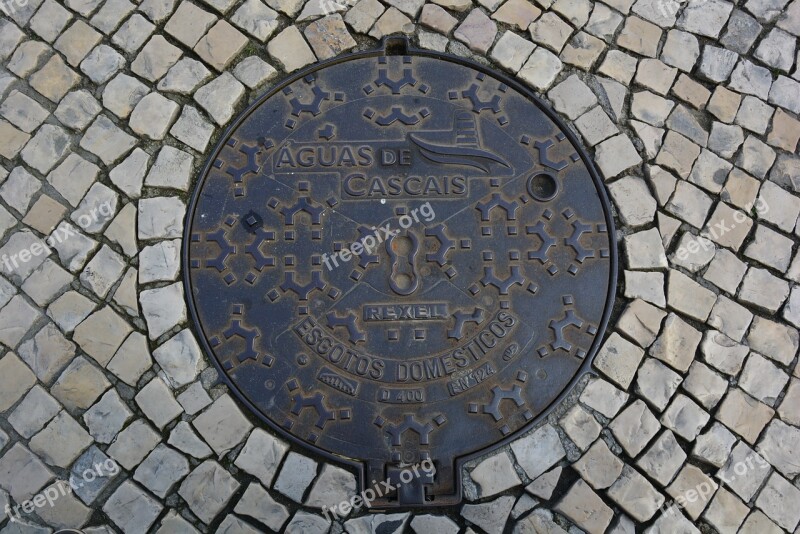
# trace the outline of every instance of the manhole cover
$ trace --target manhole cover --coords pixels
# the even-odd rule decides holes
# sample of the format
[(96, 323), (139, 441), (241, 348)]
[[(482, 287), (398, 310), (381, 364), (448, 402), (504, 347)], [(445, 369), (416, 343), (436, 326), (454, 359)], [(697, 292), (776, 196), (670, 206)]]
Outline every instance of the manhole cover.
[(613, 300), (616, 259), (611, 218), (600, 179), (572, 134), (524, 87), (477, 64), (435, 53), (409, 50), (401, 42), (399, 55), (389, 48), (347, 56), (292, 76), (256, 102), (233, 125), (211, 157), (194, 193), (183, 242), (188, 302), (201, 341), (234, 392), (259, 417), (290, 438), (320, 453), (361, 466), (361, 482), (397, 480), (405, 465), (431, 459), (436, 468), (374, 501), (374, 506), (451, 504), (460, 501), (459, 465), (466, 457), (510, 440), (554, 405), (587, 367), (600, 342)]

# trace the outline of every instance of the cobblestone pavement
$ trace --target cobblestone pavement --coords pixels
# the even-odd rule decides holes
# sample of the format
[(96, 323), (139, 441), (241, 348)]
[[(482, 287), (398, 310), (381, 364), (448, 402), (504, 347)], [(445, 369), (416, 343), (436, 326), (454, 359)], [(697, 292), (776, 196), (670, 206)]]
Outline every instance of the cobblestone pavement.
[[(8, 15), (0, 20), (0, 341), (0, 532), (42, 532), (71, 526), (89, 532), (250, 532), (284, 529), (288, 532), (590, 532), (800, 532), (800, 367), (797, 360), (800, 307), (800, 254), (797, 250), (800, 180), (800, 74), (796, 41), (800, 31), (800, 0), (605, 0), (436, 0), (360, 0), (348, 4), (327, 0), (2, 0)], [(469, 464), (465, 504), (455, 509), (376, 515), (360, 510), (330, 524), (319, 511), (356, 493), (353, 474), (287, 445), (242, 411), (217, 379), (189, 329), (180, 280), (179, 249), (188, 192), (207, 152), (231, 118), (285, 73), (350, 50), (373, 48), (379, 37), (405, 33), (418, 45), (494, 64), (537, 90), (582, 137), (603, 172), (618, 218), (621, 271), (617, 310), (591, 377), (536, 430), (484, 460)], [(74, 492), (58, 492), (57, 481), (72, 477), (80, 484)], [(106, 465), (89, 479), (86, 469)]]

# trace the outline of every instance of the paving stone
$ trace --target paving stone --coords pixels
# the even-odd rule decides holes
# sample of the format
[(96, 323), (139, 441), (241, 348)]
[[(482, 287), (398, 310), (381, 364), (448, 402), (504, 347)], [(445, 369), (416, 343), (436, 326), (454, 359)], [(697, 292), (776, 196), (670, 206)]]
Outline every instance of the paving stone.
[(699, 83), (693, 80), (684, 74), (680, 74), (678, 80), (674, 85), (672, 89), (673, 93), (679, 98), (687, 102), (693, 107), (697, 109), (703, 109), (711, 96), (711, 92)]
[(0, 390), (0, 411), (5, 412), (20, 400), (36, 382), (36, 377), (17, 355), (9, 351), (0, 361), (0, 383), (2, 387)]
[(109, 119), (104, 115), (100, 115), (89, 128), (80, 142), (80, 147), (98, 156), (106, 165), (110, 165), (117, 161), (135, 146), (136, 140), (118, 127)]
[(648, 272), (624, 271), (625, 285), (625, 296), (632, 299), (639, 298), (660, 307), (666, 307), (666, 298), (664, 290), (664, 274), (657, 272)]
[(617, 44), (623, 48), (644, 56), (655, 58), (657, 55), (658, 46), (662, 35), (662, 31), (658, 26), (634, 16), (626, 18), (625, 25), (617, 38)]
[(47, 174), (64, 156), (70, 150), (71, 138), (68, 133), (61, 128), (50, 124), (44, 124), (37, 132), (21, 152), (22, 159), (29, 165), (43, 174)]
[(778, 28), (773, 28), (760, 43), (755, 51), (754, 56), (766, 64), (774, 68), (788, 72), (794, 65), (796, 40), (794, 36)]
[(593, 5), (589, 0), (557, 0), (552, 4), (552, 9), (565, 18), (569, 23), (578, 28), (583, 27), (588, 21)]
[(606, 505), (598, 495), (582, 480), (578, 480), (556, 506), (556, 510), (564, 515), (585, 531), (592, 533), (601, 533), (605, 531), (614, 516), (612, 509)]
[(734, 375), (738, 374), (748, 350), (747, 347), (736, 342), (719, 332), (711, 331), (706, 331), (703, 340), (701, 347), (702, 352), (707, 363), (725, 374)]
[[(153, 355), (165, 374), (169, 385), (175, 389), (179, 388), (194, 381), (205, 366), (204, 360), (199, 347), (193, 336), (189, 330), (183, 330), (153, 351)], [(179, 283), (165, 287), (171, 289), (162, 292), (163, 297), (158, 298), (181, 299), (173, 302), (183, 302), (183, 293)], [(182, 322), (186, 319), (184, 306), (176, 306), (180, 309), (175, 312), (170, 311), (165, 321), (173, 314), (179, 315)], [(140, 298), (147, 317), (147, 308), (145, 304), (150, 298), (151, 293), (143, 291)], [(151, 340), (159, 336), (154, 336), (155, 332), (151, 332)], [(159, 288), (151, 291), (161, 291)], [(157, 305), (158, 300), (152, 302)], [(164, 309), (168, 308), (164, 304)]]
[(767, 516), (784, 529), (791, 531), (800, 523), (800, 510), (796, 505), (800, 497), (800, 490), (775, 472), (770, 477), (756, 500), (756, 505), (764, 511)]
[(198, 42), (194, 49), (198, 56), (218, 71), (223, 71), (239, 52), (247, 45), (248, 41), (247, 37), (226, 21), (220, 19)]
[(231, 18), (231, 22), (245, 32), (264, 43), (277, 29), (279, 25), (277, 12), (261, 2), (260, 0), (247, 0), (235, 13)]
[(146, 423), (144, 419), (140, 419), (132, 423), (121, 432), (107, 450), (107, 454), (127, 470), (132, 471), (149, 453), (161, 440), (160, 436)]
[(665, 430), (653, 444), (639, 459), (636, 464), (640, 468), (649, 476), (662, 486), (666, 486), (670, 483), (686, 460), (687, 456), (682, 449), (671, 431)]
[(782, 107), (794, 113), (800, 113), (800, 103), (798, 103), (798, 97), (800, 94), (800, 83), (783, 76), (779, 75), (769, 91), (769, 102)]
[(166, 74), (170, 68), (179, 60), (182, 55), (182, 51), (168, 42), (162, 35), (155, 35), (150, 39), (131, 64), (131, 71), (136, 74), (152, 82), (156, 82)]
[(91, 315), (76, 328), (73, 335), (73, 340), (89, 355), (102, 365), (107, 364), (125, 339), (132, 330), (125, 320), (109, 307), (106, 306)]
[(566, 454), (558, 434), (553, 427), (548, 424), (541, 427), (530, 434), (511, 442), (511, 448), (514, 453), (517, 462), (531, 479), (535, 479), (563, 458)]
[(687, 397), (679, 393), (661, 417), (661, 423), (689, 442), (693, 441), (711, 417), (699, 406)]
[(632, 269), (649, 269), (666, 268), (668, 264), (666, 256), (663, 247), (661, 236), (657, 229), (654, 228), (649, 230), (643, 231), (625, 236), (624, 240), (627, 263), (628, 267)]
[(661, 95), (666, 95), (673, 83), (678, 72), (676, 68), (670, 67), (656, 59), (650, 59), (646, 58), (641, 60), (638, 65), (635, 81)]
[(80, 276), (81, 283), (86, 287), (90, 289), (101, 298), (105, 298), (109, 290), (118, 280), (125, 270), (125, 263), (123, 257), (104, 244), (100, 251), (86, 266)]
[(798, 349), (798, 333), (796, 329), (773, 321), (756, 316), (753, 321), (747, 340), (752, 349), (780, 363), (787, 365), (794, 359)]
[(169, 494), (176, 484), (188, 474), (190, 470), (189, 463), (184, 456), (175, 450), (163, 444), (159, 444), (139, 465), (132, 477), (157, 496), (163, 499)]
[(744, 98), (736, 119), (736, 123), (749, 130), (763, 135), (766, 132), (774, 111), (774, 109), (758, 99), (749, 95)]
[(169, 241), (162, 241), (150, 246), (143, 248), (139, 254), (139, 283), (144, 284), (159, 281), (174, 281), (177, 277), (180, 267), (180, 240), (173, 240)]
[(734, 125), (729, 125), (719, 122), (714, 122), (708, 142), (708, 148), (723, 158), (730, 159), (734, 156), (738, 149), (744, 141), (744, 135), (741, 127)]
[(155, 377), (145, 386), (138, 393), (135, 398), (137, 404), (142, 411), (153, 423), (157, 428), (162, 429), (169, 423), (183, 412), (182, 407), (175, 400), (171, 391), (164, 381), (159, 377)]
[(618, 389), (604, 380), (596, 378), (589, 383), (581, 394), (580, 401), (587, 406), (597, 411), (606, 417), (613, 418), (627, 401), (629, 397), (627, 393)]
[[(344, 20), (355, 32), (359, 33), (366, 34), (378, 18), (385, 10), (384, 6), (376, 0), (359, 0), (344, 16)], [(471, 2), (466, 3), (471, 6)]]
[(763, 206), (758, 212), (759, 218), (767, 221), (775, 225), (780, 229), (787, 233), (791, 233), (800, 215), (800, 199), (794, 196), (770, 181), (766, 181), (761, 188), (758, 201)]
[(252, 431), (245, 444), (235, 461), (236, 466), (259, 479), (266, 487), (270, 487), (279, 465), (288, 449), (288, 444), (261, 429), (257, 428)]
[(183, 216), (186, 207), (178, 197), (156, 197), (143, 199), (139, 202), (138, 225), (138, 238), (143, 240), (181, 237), (183, 228)]
[(61, 409), (61, 405), (40, 386), (36, 384), (28, 392), (22, 400), (8, 417), (8, 421), (14, 428), (14, 430), (24, 438), (28, 439), (41, 430)]
[(547, 12), (530, 25), (529, 31), (534, 42), (543, 46), (557, 53), (560, 52), (566, 43), (573, 31), (572, 27), (560, 17), (556, 14), (552, 12)]
[(146, 531), (155, 521), (160, 514), (163, 508), (159, 502), (151, 497), (135, 483), (127, 480), (122, 483), (108, 499), (102, 509), (116, 526), (126, 533)]
[(17, 27), (10, 19), (4, 19), (0, 25), (0, 54), (0, 58), (4, 61), (11, 55), (25, 36), (24, 32)]
[(740, 441), (733, 449), (724, 466), (717, 472), (716, 477), (747, 503), (753, 497), (769, 473), (769, 465), (763, 458), (744, 443)]
[[(620, 132), (614, 123), (603, 110), (601, 106), (597, 106), (580, 116), (574, 123), (589, 146), (593, 146), (610, 137)], [(632, 182), (626, 178), (608, 186), (611, 187), (617, 184), (618, 191), (622, 190), (624, 185), (628, 188), (633, 187), (641, 192), (641, 188), (637, 186), (639, 182)], [(638, 209), (646, 208), (646, 206), (642, 206)], [(622, 207), (618, 201), (618, 207)]]
[(751, 135), (748, 136), (743, 145), (742, 150), (736, 162), (736, 164), (746, 171), (760, 178), (765, 178), (768, 172), (775, 160), (776, 156), (775, 152), (770, 147)]
[(14, 158), (30, 139), (30, 135), (20, 131), (4, 120), (0, 120), (0, 155), (8, 159)]
[(33, 99), (26, 95), (14, 89), (5, 100), (0, 107), (0, 114), (10, 122), (26, 133), (31, 133), (43, 123), (49, 115), (49, 111)]
[(624, 84), (628, 84), (636, 71), (636, 66), (638, 62), (636, 58), (618, 50), (610, 50), (606, 55), (604, 61), (599, 67), (598, 72)]
[(238, 445), (245, 438), (252, 428), (252, 425), (242, 413), (230, 396), (224, 395), (216, 400), (211, 406), (193, 420), (192, 424), (199, 433), (220, 457)]
[(715, 482), (698, 468), (692, 465), (686, 465), (680, 472), (666, 491), (686, 512), (692, 520), (697, 520), (707, 505), (718, 486)]
[(23, 445), (16, 442), (0, 459), (0, 488), (6, 491), (16, 502), (20, 503), (32, 497), (53, 479), (54, 475), (46, 465), (35, 455)]
[[(244, 87), (234, 76), (227, 72), (224, 73), (199, 89), (194, 96), (195, 101), (221, 126), (226, 124), (232, 117), (236, 106), (243, 96), (245, 91)], [(269, 43), (274, 43), (275, 39)], [(302, 57), (303, 54), (298, 54)]]
[(740, 95), (721, 86), (715, 88), (707, 108), (710, 112), (716, 116), (719, 120), (730, 124), (735, 118), (741, 102), (741, 95)]
[(758, 97), (763, 100), (767, 100), (772, 82), (772, 76), (768, 69), (756, 65), (746, 59), (741, 59), (732, 73), (730, 80), (730, 88), (741, 93), (750, 94)]
[(707, 143), (709, 135), (691, 111), (680, 103), (673, 111), (666, 122), (666, 125), (673, 131), (684, 136), (696, 144), (705, 147)]
[(729, 173), (733, 167), (732, 165), (709, 150), (703, 149), (700, 155), (697, 159), (687, 180), (713, 193), (719, 193), (725, 184)]
[(800, 382), (796, 379), (792, 379), (784, 397), (780, 404), (778, 411), (781, 419), (794, 426), (800, 426), (800, 398)]
[(744, 251), (745, 256), (782, 272), (786, 271), (790, 265), (791, 259), (793, 241), (763, 225), (758, 225), (753, 240)]
[(155, 25), (139, 14), (137, 13), (129, 18), (112, 37), (112, 42), (127, 53), (132, 54), (136, 53), (148, 39), (155, 29)]
[[(687, 178), (695, 161), (701, 152), (701, 148), (691, 141), (682, 135), (670, 130), (667, 134), (663, 145), (656, 160), (657, 164), (673, 170), (681, 177)], [(678, 189), (680, 192), (680, 183)], [(690, 194), (692, 196), (696, 197), (696, 195)]]
[(93, 441), (90, 435), (66, 412), (62, 411), (41, 431), (32, 438), (29, 444), (31, 451), (41, 457), (44, 461), (53, 466), (64, 468), (68, 467)]
[(533, 52), (518, 73), (518, 77), (535, 89), (541, 91), (545, 91), (552, 85), (556, 78), (563, 68), (562, 62), (556, 55), (542, 47), (538, 47)]
[(713, 408), (723, 397), (727, 389), (727, 381), (708, 367), (700, 362), (694, 361), (691, 366), (688, 375), (684, 381), (683, 388), (702, 405), (708, 409)]
[(710, 290), (704, 287), (679, 271), (675, 270), (670, 270), (669, 275), (668, 291), (667, 295), (669, 306), (674, 309), (691, 317), (704, 322), (708, 317), (712, 308), (716, 301), (716, 295)]
[(119, 25), (124, 18), (134, 10), (136, 6), (127, 0), (109, 0), (103, 3), (101, 7), (91, 19), (91, 24), (106, 34), (112, 33)]
[(77, 20), (54, 42), (54, 48), (62, 53), (66, 58), (68, 63), (76, 68), (86, 56), (102, 39), (102, 35), (83, 21)]
[(577, 118), (592, 107), (597, 104), (597, 98), (585, 83), (576, 75), (572, 75), (554, 88), (547, 94), (556, 110), (563, 113), (573, 120)]
[(189, 48), (193, 48), (201, 38), (215, 22), (217, 18), (214, 14), (202, 9), (196, 5), (188, 2), (182, 2), (174, 12), (164, 27), (164, 31)]
[(741, 528), (741, 532), (747, 532), (771, 534), (780, 534), (784, 531), (774, 523), (765, 515), (759, 510), (755, 510), (747, 518)]
[(774, 313), (778, 311), (789, 295), (790, 288), (788, 283), (770, 274), (767, 270), (751, 267), (748, 271), (740, 288), (738, 297), (741, 302), (759, 307)]
[(77, 356), (60, 375), (51, 388), (51, 393), (68, 409), (72, 410), (89, 408), (111, 385), (103, 373), (82, 356)]
[(112, 388), (104, 394), (102, 398), (88, 410), (83, 415), (83, 419), (90, 433), (95, 441), (102, 443), (111, 443), (116, 436), (128, 420), (133, 417), (133, 413), (129, 410), (124, 402), (120, 398), (116, 390)]
[(737, 442), (737, 438), (721, 424), (713, 422), (709, 430), (696, 438), (692, 451), (692, 456), (717, 467), (722, 467), (726, 462), (731, 452), (733, 445)]
[(634, 469), (626, 465), (617, 481), (608, 489), (608, 496), (637, 521), (646, 521), (654, 515), (664, 502), (664, 497), (640, 474)]
[[(281, 64), (287, 72), (291, 72), (311, 63), (316, 60), (312, 50), (303, 38), (299, 30), (295, 26), (290, 26), (275, 37), (271, 39), (267, 46), (267, 49), (271, 57)], [(230, 91), (232, 87), (227, 87), (224, 91)], [(217, 121), (218, 123), (223, 124), (228, 121), (221, 122)], [(224, 79), (225, 74), (218, 79)], [(213, 112), (209, 111), (213, 117)], [(204, 104), (198, 101), (202, 106)]]
[(101, 44), (92, 50), (86, 58), (80, 64), (81, 71), (85, 73), (96, 85), (101, 85), (107, 81), (125, 65), (125, 58), (112, 48), (103, 44)]
[(498, 40), (491, 52), (491, 58), (505, 68), (514, 72), (519, 71), (525, 62), (536, 47), (534, 44), (511, 31), (506, 31)]
[(730, 76), (739, 58), (735, 52), (722, 48), (708, 45), (704, 49), (699, 72), (703, 77), (713, 82), (721, 83), (726, 81)]
[[(488, 534), (501, 534), (514, 503), (514, 497), (508, 496), (503, 496), (489, 502), (480, 504), (468, 504), (463, 506), (461, 512), (462, 517), (471, 523), (477, 526)], [(346, 522), (345, 527), (351, 522)]]
[(647, 407), (642, 400), (636, 400), (610, 423), (609, 428), (617, 440), (629, 456), (634, 457), (638, 455), (658, 432), (660, 428), (660, 424)]
[(719, 409), (716, 418), (730, 429), (742, 437), (749, 443), (754, 443), (765, 426), (774, 414), (774, 410), (752, 398), (738, 389), (731, 389)]
[(643, 350), (624, 339), (614, 332), (608, 338), (596, 357), (594, 364), (596, 368), (603, 372), (607, 377), (626, 390), (631, 383), (638, 366), (644, 354)]
[(713, 38), (717, 38), (725, 25), (733, 9), (733, 4), (720, 0), (713, 0), (709, 2), (705, 2), (701, 0), (690, 0), (684, 9), (681, 16), (677, 22), (678, 27), (695, 34)]
[[(259, 87), (277, 75), (277, 70), (269, 64), (257, 56), (251, 56), (238, 63), (233, 72), (236, 77), (250, 89), (254, 89)], [(209, 138), (213, 128), (210, 124), (203, 122), (197, 125), (201, 131), (202, 136), (205, 130), (209, 130)], [(197, 150), (202, 152), (205, 148)]]
[(208, 394), (200, 382), (195, 382), (178, 395), (177, 400), (183, 406), (186, 413), (190, 415), (194, 415), (212, 403), (211, 397)]
[(546, 500), (550, 499), (559, 481), (562, 471), (562, 467), (559, 466), (544, 474), (538, 477), (525, 488), (526, 492)]
[(273, 489), (288, 497), (298, 503), (302, 502), (304, 493), (316, 476), (317, 470), (317, 462), (307, 457), (294, 452), (290, 452), (287, 457), (275, 482)]
[(509, 0), (501, 5), (493, 14), (491, 17), (499, 22), (507, 24), (514, 29), (524, 32), (530, 25), (535, 20), (541, 15), (542, 11), (527, 0)]
[(579, 406), (574, 406), (558, 422), (572, 442), (582, 450), (586, 450), (599, 435), (602, 428), (591, 414)]
[(636, 299), (629, 304), (617, 322), (617, 328), (624, 333), (642, 347), (647, 348), (654, 342), (660, 330), (662, 321), (667, 314), (663, 311), (647, 303), (640, 299)]
[[(514, 469), (513, 464), (507, 452), (501, 452), (481, 461), (470, 473), (471, 480), (477, 485), (478, 499), (492, 496), (522, 484)], [(331, 491), (330, 488), (327, 492), (315, 491), (322, 478), (321, 474), (306, 504), (316, 506), (345, 501), (350, 497), (346, 494), (340, 495), (336, 498), (330, 498), (326, 500), (322, 496)], [(316, 502), (312, 498), (315, 494), (317, 497)], [(353, 480), (353, 494), (355, 489)], [(317, 503), (313, 505), (312, 501)]]
[(604, 175), (606, 179), (612, 178), (631, 168), (640, 164), (642, 160), (629, 138), (624, 134), (620, 134), (603, 142), (596, 147), (595, 161)]
[(703, 237), (694, 235), (686, 231), (681, 237), (675, 252), (670, 258), (670, 262), (691, 272), (697, 272), (702, 269), (712, 261), (715, 255), (715, 246), (711, 241)]
[(55, 300), (47, 309), (48, 316), (65, 332), (70, 332), (94, 309), (95, 305), (92, 301), (74, 291), (69, 291)]
[[(573, 468), (596, 490), (605, 489), (612, 485), (617, 479), (621, 473), (623, 468), (623, 462), (612, 453), (604, 441), (601, 439), (596, 441), (582, 457), (578, 461), (573, 464)], [(546, 498), (551, 497), (547, 494)]]
[(725, 47), (739, 54), (747, 54), (762, 30), (762, 27), (756, 19), (743, 11), (736, 9), (733, 12), (728, 22), (727, 29), (720, 41)]
[(794, 326), (800, 326), (800, 291), (796, 286), (793, 287), (788, 301), (783, 312), (783, 318)]
[(639, 369), (637, 375), (636, 388), (636, 392), (657, 410), (661, 411), (665, 408), (676, 391), (683, 378), (655, 359), (647, 358)]
[[(104, 490), (113, 482), (120, 471), (120, 467), (93, 444), (76, 460), (71, 469), (73, 480), (80, 480), (82, 484), (73, 489), (74, 493), (87, 505), (91, 505)], [(88, 470), (92, 472), (93, 480), (89, 481), (85, 475)]]
[(757, 446), (758, 452), (771, 464), (785, 476), (791, 479), (800, 473), (800, 466), (797, 461), (800, 434), (800, 430), (776, 419), (769, 424)]
[(212, 455), (213, 451), (200, 439), (187, 422), (181, 421), (172, 429), (168, 441), (168, 443), (181, 451), (198, 459), (205, 459)]
[(795, 151), (800, 140), (800, 121), (798, 121), (781, 109), (777, 109), (773, 117), (772, 125), (767, 142), (771, 145), (785, 150), (791, 152)]
[[(459, 530), (459, 526), (449, 518), (445, 516), (423, 515), (415, 515), (409, 525), (415, 533), (420, 534), (427, 532), (438, 532), (444, 534), (456, 534)], [(328, 529), (327, 523), (320, 522), (318, 516), (310, 516), (314, 518), (315, 524), (319, 523), (321, 527)], [(287, 527), (288, 532), (295, 521), (294, 519)], [(295, 516), (295, 520), (299, 516), (300, 512)], [(312, 518), (303, 518), (309, 520)]]
[(446, 35), (458, 24), (458, 20), (442, 8), (434, 4), (426, 4), (423, 8), (420, 17), (420, 24), (433, 30)]
[(747, 505), (734, 495), (723, 488), (719, 488), (704, 514), (704, 519), (722, 534), (735, 534), (749, 512), (750, 511)]
[(674, 102), (667, 100), (648, 91), (643, 91), (634, 93), (631, 106), (631, 111), (634, 117), (647, 123), (653, 126), (660, 127), (664, 126), (667, 118), (674, 106)]
[(600, 38), (607, 42), (611, 42), (616, 31), (624, 19), (618, 12), (608, 7), (604, 4), (599, 3), (595, 5), (589, 20), (584, 28), (587, 32)]
[(160, 140), (165, 137), (170, 127), (177, 117), (181, 106), (158, 93), (154, 92), (143, 97), (138, 103), (130, 116), (129, 125), (134, 132), (142, 136), (155, 140)]
[[(266, 525), (269, 529), (278, 532), (291, 515), (284, 506), (274, 501), (267, 491), (257, 483), (251, 483), (247, 488), (233, 510), (237, 513), (251, 517)], [(339, 502), (334, 500), (329, 502)]]

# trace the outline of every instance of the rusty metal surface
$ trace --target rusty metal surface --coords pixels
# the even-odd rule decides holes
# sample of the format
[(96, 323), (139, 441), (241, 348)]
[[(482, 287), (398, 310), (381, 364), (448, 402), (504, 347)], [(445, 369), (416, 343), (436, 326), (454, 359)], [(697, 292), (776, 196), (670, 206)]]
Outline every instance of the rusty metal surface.
[(514, 82), (483, 67), (441, 54), (404, 49), (397, 56), (386, 51), (394, 47), (337, 59), (290, 77), (256, 102), (227, 131), (198, 181), (186, 225), (183, 256), (187, 299), (200, 341), (234, 392), (258, 416), (281, 433), (319, 453), (361, 467), (361, 482), (393, 478), (403, 465), (433, 459), (437, 471), (375, 501), (374, 506), (443, 505), (460, 501), (459, 461), (515, 437), (555, 404), (588, 366), (600, 342), (613, 301), (616, 265), (612, 220), (600, 180), (577, 141), (533, 95)]

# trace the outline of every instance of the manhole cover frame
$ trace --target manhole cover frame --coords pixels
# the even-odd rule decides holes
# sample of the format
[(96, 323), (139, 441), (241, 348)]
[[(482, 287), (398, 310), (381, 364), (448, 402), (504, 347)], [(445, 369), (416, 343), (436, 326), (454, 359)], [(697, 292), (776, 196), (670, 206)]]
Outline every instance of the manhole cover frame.
[(593, 182), (604, 213), (609, 245), (609, 279), (604, 309), (592, 345), (572, 378), (553, 401), (525, 425), (481, 449), (454, 459), (453, 494), (437, 495), (436, 501), (408, 504), (379, 499), (370, 505), (373, 510), (452, 507), (461, 502), (463, 493), (462, 470), (466, 463), (499, 449), (537, 428), (573, 393), (576, 386), (587, 375), (597, 375), (591, 368), (594, 358), (608, 335), (607, 328), (616, 303), (619, 264), (614, 214), (602, 176), (580, 140), (545, 100), (524, 84), (503, 72), (463, 57), (412, 46), (408, 37), (384, 37), (376, 48), (343, 54), (325, 61), (314, 63), (282, 78), (239, 113), (224, 130), (212, 151), (207, 152), (206, 162), (193, 181), (190, 201), (185, 214), (181, 248), (181, 273), (183, 277), (184, 298), (190, 315), (192, 331), (201, 346), (205, 357), (211, 361), (218, 374), (217, 383), (224, 383), (253, 416), (265, 424), (276, 434), (301, 450), (329, 461), (347, 466), (356, 471), (360, 493), (367, 489), (366, 461), (341, 456), (323, 449), (298, 437), (267, 417), (246, 396), (229, 376), (213, 352), (199, 319), (192, 293), (190, 270), (190, 237), (193, 217), (208, 174), (227, 141), (242, 123), (265, 102), (292, 84), (315, 72), (337, 64), (359, 59), (403, 55), (433, 58), (458, 64), (489, 76), (517, 91), (539, 109), (565, 136), (577, 152)]

